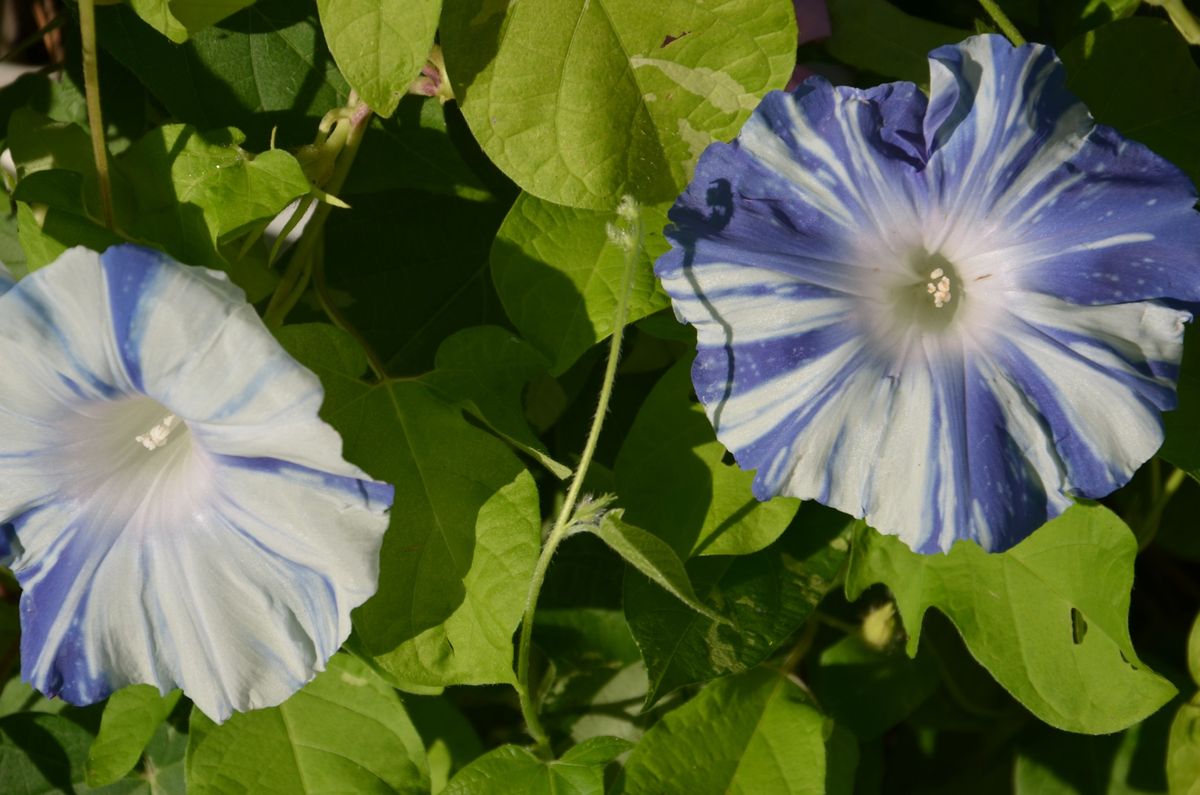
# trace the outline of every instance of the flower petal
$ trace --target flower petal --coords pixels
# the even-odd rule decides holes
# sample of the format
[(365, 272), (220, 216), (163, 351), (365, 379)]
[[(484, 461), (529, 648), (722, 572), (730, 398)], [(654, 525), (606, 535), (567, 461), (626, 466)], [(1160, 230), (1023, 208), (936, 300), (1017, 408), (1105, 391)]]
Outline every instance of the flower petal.
[(791, 97), (769, 96), (732, 145), (715, 144), (701, 158), (696, 177), (671, 213), (671, 249), (655, 265), (680, 319), (696, 325), (698, 345), (692, 380), (719, 437), (745, 469), (757, 469), (753, 491), (761, 500), (780, 494), (818, 500), (865, 519), (920, 551), (946, 550), (959, 538), (971, 538), (988, 550), (1010, 547), (1080, 496), (1100, 497), (1124, 483), (1161, 442), (1160, 412), (1173, 407), (1185, 314), (1168, 303), (1200, 300), (1200, 215), (1194, 213), (1195, 193), (1178, 169), (1094, 123), (1085, 108), (1066, 91), (1063, 71), (1052, 51), (1037, 44), (1014, 49), (1000, 36), (982, 36), (931, 53), (932, 83), (928, 106), (913, 87), (897, 84), (866, 92), (811, 81)]
[[(143, 681), (165, 690), (179, 686), (212, 718), (280, 702), (314, 676), (350, 632), (349, 613), (375, 591), (378, 552), (393, 491), (341, 459), (341, 438), (316, 416), (323, 397), (318, 380), (285, 353), (224, 276), (180, 265), (154, 252), (122, 245), (101, 256), (78, 248), (21, 281), (0, 303), (8, 314), (0, 333), (0, 364), (19, 374), (0, 383), (0, 475), (8, 487), (0, 498), (0, 521), (11, 523), (15, 573), (22, 586), (22, 674), (39, 689), (83, 705), (104, 697), (114, 688)], [(147, 444), (142, 435), (156, 428), (164, 435)]]
[(1064, 467), (1071, 493), (1090, 498), (1101, 498), (1128, 481), (1134, 471), (1158, 449), (1163, 437), (1160, 411), (1175, 408), (1174, 383), (1182, 350), (1184, 326), (1191, 314), (1150, 302), (1101, 307), (1080, 307), (1044, 295), (1016, 301), (1010, 309), (1014, 322), (998, 333), (994, 361), (1025, 397), (1021, 405), (1049, 431)]
[(1117, 303), (1169, 296), (1179, 300), (1200, 301), (1200, 214), (1195, 213), (1196, 192), (1182, 171), (1140, 144), (1123, 139), (1110, 128), (1095, 124), (1084, 106), (1065, 89), (1065, 71), (1051, 49), (1037, 44), (1013, 48), (1000, 36), (981, 36), (931, 52), (931, 98), (924, 126), (931, 152), (926, 172), (937, 213), (946, 219), (940, 243), (958, 264), (986, 273), (1010, 270), (1023, 287), (1083, 304)]
[(206, 449), (225, 455), (277, 458), (349, 477), (363, 477), (363, 472), (341, 460), (341, 438), (317, 416), (324, 394), (318, 378), (284, 351), (237, 288), (209, 270), (169, 267), (166, 256), (134, 246), (118, 246), (108, 249), (101, 257), (110, 287), (114, 331), (126, 370), (136, 387), (188, 421), (190, 428)]
[[(853, 231), (865, 227), (910, 234), (918, 225), (916, 209), (923, 186), (914, 172), (922, 156), (919, 141), (923, 98), (912, 84), (890, 84), (866, 91), (833, 87), (816, 78), (802, 85), (795, 94), (769, 93), (733, 145), (715, 144), (702, 155), (694, 178), (671, 212), (667, 237), (681, 246), (657, 267), (680, 267), (692, 246), (694, 261), (728, 261), (787, 272), (822, 284), (821, 278), (844, 280), (842, 263), (855, 263), (861, 258), (852, 238)], [(720, 250), (722, 244), (742, 252), (742, 257), (731, 260)]]
[(390, 488), (305, 470), (237, 459), (218, 468), (214, 495), (195, 506), (165, 534), (157, 522), (169, 518), (148, 509), (124, 523), (97, 524), (95, 510), (69, 515), (54, 505), (21, 518), (19, 531), (29, 542), (24, 558), (45, 561), (22, 569), (23, 673), (37, 689), (75, 703), (90, 703), (129, 683), (151, 683), (164, 692), (178, 686), (209, 716), (220, 721), (239, 711), (278, 704), (312, 678), (350, 634), (349, 611), (375, 592), (379, 532), (361, 520), (362, 511), (382, 512), (391, 498)]
[(1198, 195), (1186, 175), (1142, 145), (1122, 139), (1109, 128), (1098, 126), (1089, 134), (1081, 150), (1010, 207), (990, 249), (976, 257), (972, 266), (991, 270), (1007, 263), (1020, 287), (1088, 306), (1167, 297), (1188, 302), (1200, 301), (1200, 214), (1194, 210)]
[(948, 247), (956, 253), (967, 251), (987, 238), (989, 230), (1006, 220), (997, 210), (1027, 195), (1078, 150), (1094, 122), (1083, 105), (1065, 90), (1065, 72), (1051, 48), (1035, 44), (1013, 48), (1002, 36), (974, 36), (959, 44), (939, 48), (930, 53), (931, 78), (929, 107), (924, 120), (924, 131), (930, 152), (925, 174), (938, 213), (943, 241), (935, 241), (936, 248)]

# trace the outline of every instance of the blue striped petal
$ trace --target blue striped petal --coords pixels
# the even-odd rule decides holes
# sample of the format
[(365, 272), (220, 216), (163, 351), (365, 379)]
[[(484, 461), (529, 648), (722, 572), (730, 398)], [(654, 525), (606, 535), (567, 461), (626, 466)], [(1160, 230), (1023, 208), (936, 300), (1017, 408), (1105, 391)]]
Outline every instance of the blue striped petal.
[(0, 383), (0, 477), (8, 486), (0, 496), (0, 522), (11, 528), (14, 572), (21, 584), (22, 675), (40, 691), (79, 704), (91, 703), (130, 683), (150, 683), (164, 692), (179, 686), (211, 718), (279, 703), (314, 676), (350, 633), (350, 611), (375, 592), (379, 552), (393, 491), (343, 460), (338, 434), (316, 416), (323, 397), (318, 379), (285, 354), (237, 289), (221, 274), (183, 266), (149, 249), (119, 245), (100, 255), (77, 248), (27, 277), (0, 300), (7, 321), (0, 330), (0, 365), (14, 375)]
[(960, 538), (994, 550), (1011, 547), (1078, 497), (1101, 497), (1126, 482), (1162, 441), (1160, 412), (1173, 408), (1186, 314), (1171, 305), (1200, 299), (1200, 220), (1191, 183), (1169, 163), (1093, 122), (1085, 107), (1066, 91), (1062, 67), (1050, 49), (1037, 45), (1014, 48), (999, 36), (981, 36), (932, 52), (929, 101), (908, 83), (858, 91), (811, 80), (792, 94), (769, 94), (732, 144), (715, 144), (701, 156), (695, 177), (670, 214), (670, 249), (655, 266), (681, 320), (696, 326), (698, 346), (692, 380), (718, 435), (743, 468), (756, 470), (754, 492), (762, 500), (781, 494), (817, 500), (862, 518), (921, 552), (945, 551)]
[(1083, 304), (1106, 304), (1165, 297), (1191, 301), (1200, 300), (1200, 214), (1193, 212), (1197, 193), (1183, 172), (1142, 145), (1124, 139), (1111, 128), (1095, 124), (1084, 106), (1065, 90), (1065, 72), (1051, 49), (1036, 44), (1013, 48), (1001, 37), (985, 36), (931, 52), (931, 101), (924, 125), (931, 153), (925, 174), (931, 188), (931, 212), (946, 217), (937, 246), (954, 250), (958, 259), (981, 271), (1009, 269), (1021, 287)]

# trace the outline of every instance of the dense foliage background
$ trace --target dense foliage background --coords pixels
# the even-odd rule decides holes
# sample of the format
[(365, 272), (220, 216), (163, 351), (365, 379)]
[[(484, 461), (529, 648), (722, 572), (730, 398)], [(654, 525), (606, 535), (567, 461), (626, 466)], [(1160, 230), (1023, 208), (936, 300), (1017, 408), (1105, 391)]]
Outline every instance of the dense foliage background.
[[(960, 544), (949, 555), (923, 557), (831, 510), (785, 498), (758, 504), (691, 394), (692, 331), (676, 322), (649, 266), (664, 249), (665, 212), (708, 142), (731, 139), (765, 92), (785, 87), (796, 65), (860, 87), (900, 78), (927, 85), (926, 52), (995, 26), (979, 5), (963, 0), (830, 0), (831, 36), (800, 45), (790, 0), (130, 0), (97, 8), (98, 65), (115, 216), (107, 225), (88, 131), (78, 9), (73, 3), (4, 3), (9, 60), (34, 69), (0, 91), (0, 133), (13, 161), (0, 228), (0, 259), (18, 275), (46, 264), (69, 246), (140, 240), (191, 264), (229, 271), (293, 353), (324, 380), (326, 417), (344, 436), (347, 458), (397, 488), (377, 596), (355, 614), (356, 634), (323, 674), (285, 704), (214, 724), (182, 698), (135, 686), (87, 709), (44, 699), (19, 679), (18, 586), (0, 569), (0, 793), (85, 792), (675, 792), (1200, 793), (1200, 629), (1189, 635), (1200, 601), (1200, 340), (1192, 338), (1164, 451), (1104, 505), (1079, 505), (1003, 555)], [(1131, 0), (1005, 0), (1004, 9), (1027, 39), (1054, 45), (1092, 113), (1200, 178), (1200, 73), (1195, 52), (1161, 9)], [(621, 293), (626, 254), (605, 231), (625, 193), (641, 202), (637, 260), (613, 398), (567, 539), (552, 560), (538, 604), (527, 683), (514, 674), (515, 642), (544, 536), (559, 510), (593, 418)], [(287, 249), (266, 224), (298, 200), (318, 208)], [(521, 691), (549, 735), (540, 746), (521, 712)]]

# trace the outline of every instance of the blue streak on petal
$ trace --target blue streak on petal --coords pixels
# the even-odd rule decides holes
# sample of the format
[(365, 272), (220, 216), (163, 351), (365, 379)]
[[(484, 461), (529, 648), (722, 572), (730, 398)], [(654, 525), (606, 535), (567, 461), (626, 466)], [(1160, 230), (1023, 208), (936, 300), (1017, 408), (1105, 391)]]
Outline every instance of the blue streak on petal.
[[(44, 559), (36, 565), (14, 570), (23, 589), (20, 605), (22, 631), (21, 642), (22, 677), (49, 697), (60, 697), (73, 705), (84, 706), (106, 698), (113, 691), (102, 665), (88, 654), (87, 635), (96, 629), (87, 622), (91, 582), (101, 568), (116, 539), (103, 528), (83, 527), (81, 518), (76, 518), (61, 534)], [(12, 522), (18, 538), (24, 524), (51, 506), (26, 511)]]
[(693, 368), (694, 378), (698, 397), (705, 403), (717, 402), (726, 392), (726, 379), (732, 378), (736, 392), (744, 392), (757, 388), (781, 375), (803, 366), (811, 360), (822, 357), (858, 337), (858, 330), (852, 323), (844, 321), (801, 333), (743, 343), (737, 342), (736, 337), (724, 347), (699, 347)]
[(225, 466), (248, 469), (263, 473), (281, 476), (298, 482), (309, 483), (324, 490), (340, 493), (344, 496), (362, 502), (364, 508), (374, 511), (384, 510), (392, 504), (395, 488), (387, 483), (339, 475), (272, 458), (258, 458), (218, 455), (214, 457)]
[[(41, 334), (53, 338), (62, 354), (66, 357), (72, 370), (71, 374), (59, 373), (60, 383), (77, 396), (92, 399), (98, 396), (107, 399), (113, 399), (121, 394), (117, 387), (109, 383), (81, 360), (75, 353), (73, 346), (55, 319), (53, 310), (42, 303), (36, 296), (25, 290), (14, 290), (9, 301), (16, 300)], [(81, 382), (91, 389), (90, 393), (83, 389)]]
[[(1048, 500), (1041, 474), (1013, 437), (1007, 417), (996, 396), (972, 360), (965, 356), (949, 356), (935, 362), (932, 374), (937, 387), (938, 417), (945, 417), (945, 442), (954, 453), (949, 471), (937, 470), (938, 481), (934, 486), (931, 501), (938, 506), (938, 517), (922, 552), (948, 551), (945, 538), (970, 537), (987, 549), (1001, 550), (1009, 548), (1057, 513)], [(936, 498), (944, 477), (953, 484), (948, 505)], [(932, 439), (932, 448), (937, 450), (944, 440)]]
[[(1080, 408), (1065, 405), (1051, 375), (1044, 372), (1018, 345), (1004, 341), (998, 358), (1010, 376), (1021, 388), (1035, 406), (1066, 466), (1075, 495), (1090, 498), (1101, 498), (1125, 483), (1131, 473), (1123, 471), (1122, 462), (1106, 461), (1094, 447), (1087, 435), (1078, 426), (1075, 413)], [(1156, 407), (1141, 395), (1134, 395), (1147, 412), (1157, 418)]]
[(125, 244), (111, 247), (101, 255), (101, 264), (104, 270), (108, 289), (108, 298), (112, 325), (119, 354), (127, 375), (135, 388), (142, 393), (145, 389), (140, 358), (143, 329), (140, 322), (140, 314), (143, 304), (153, 301), (157, 290), (156, 285), (168, 261), (161, 253), (139, 246)]

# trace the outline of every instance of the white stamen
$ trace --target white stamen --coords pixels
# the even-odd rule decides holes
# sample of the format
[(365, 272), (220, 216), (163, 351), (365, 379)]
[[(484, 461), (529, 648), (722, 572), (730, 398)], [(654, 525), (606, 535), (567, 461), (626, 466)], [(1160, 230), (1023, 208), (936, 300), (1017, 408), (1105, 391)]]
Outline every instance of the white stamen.
[(930, 281), (926, 286), (927, 293), (931, 295), (933, 299), (935, 308), (941, 308), (952, 300), (951, 287), (951, 281), (942, 268), (936, 268), (929, 275)]
[(165, 445), (172, 432), (182, 422), (175, 414), (169, 414), (146, 433), (135, 437), (135, 441), (140, 444), (147, 450), (154, 450)]

